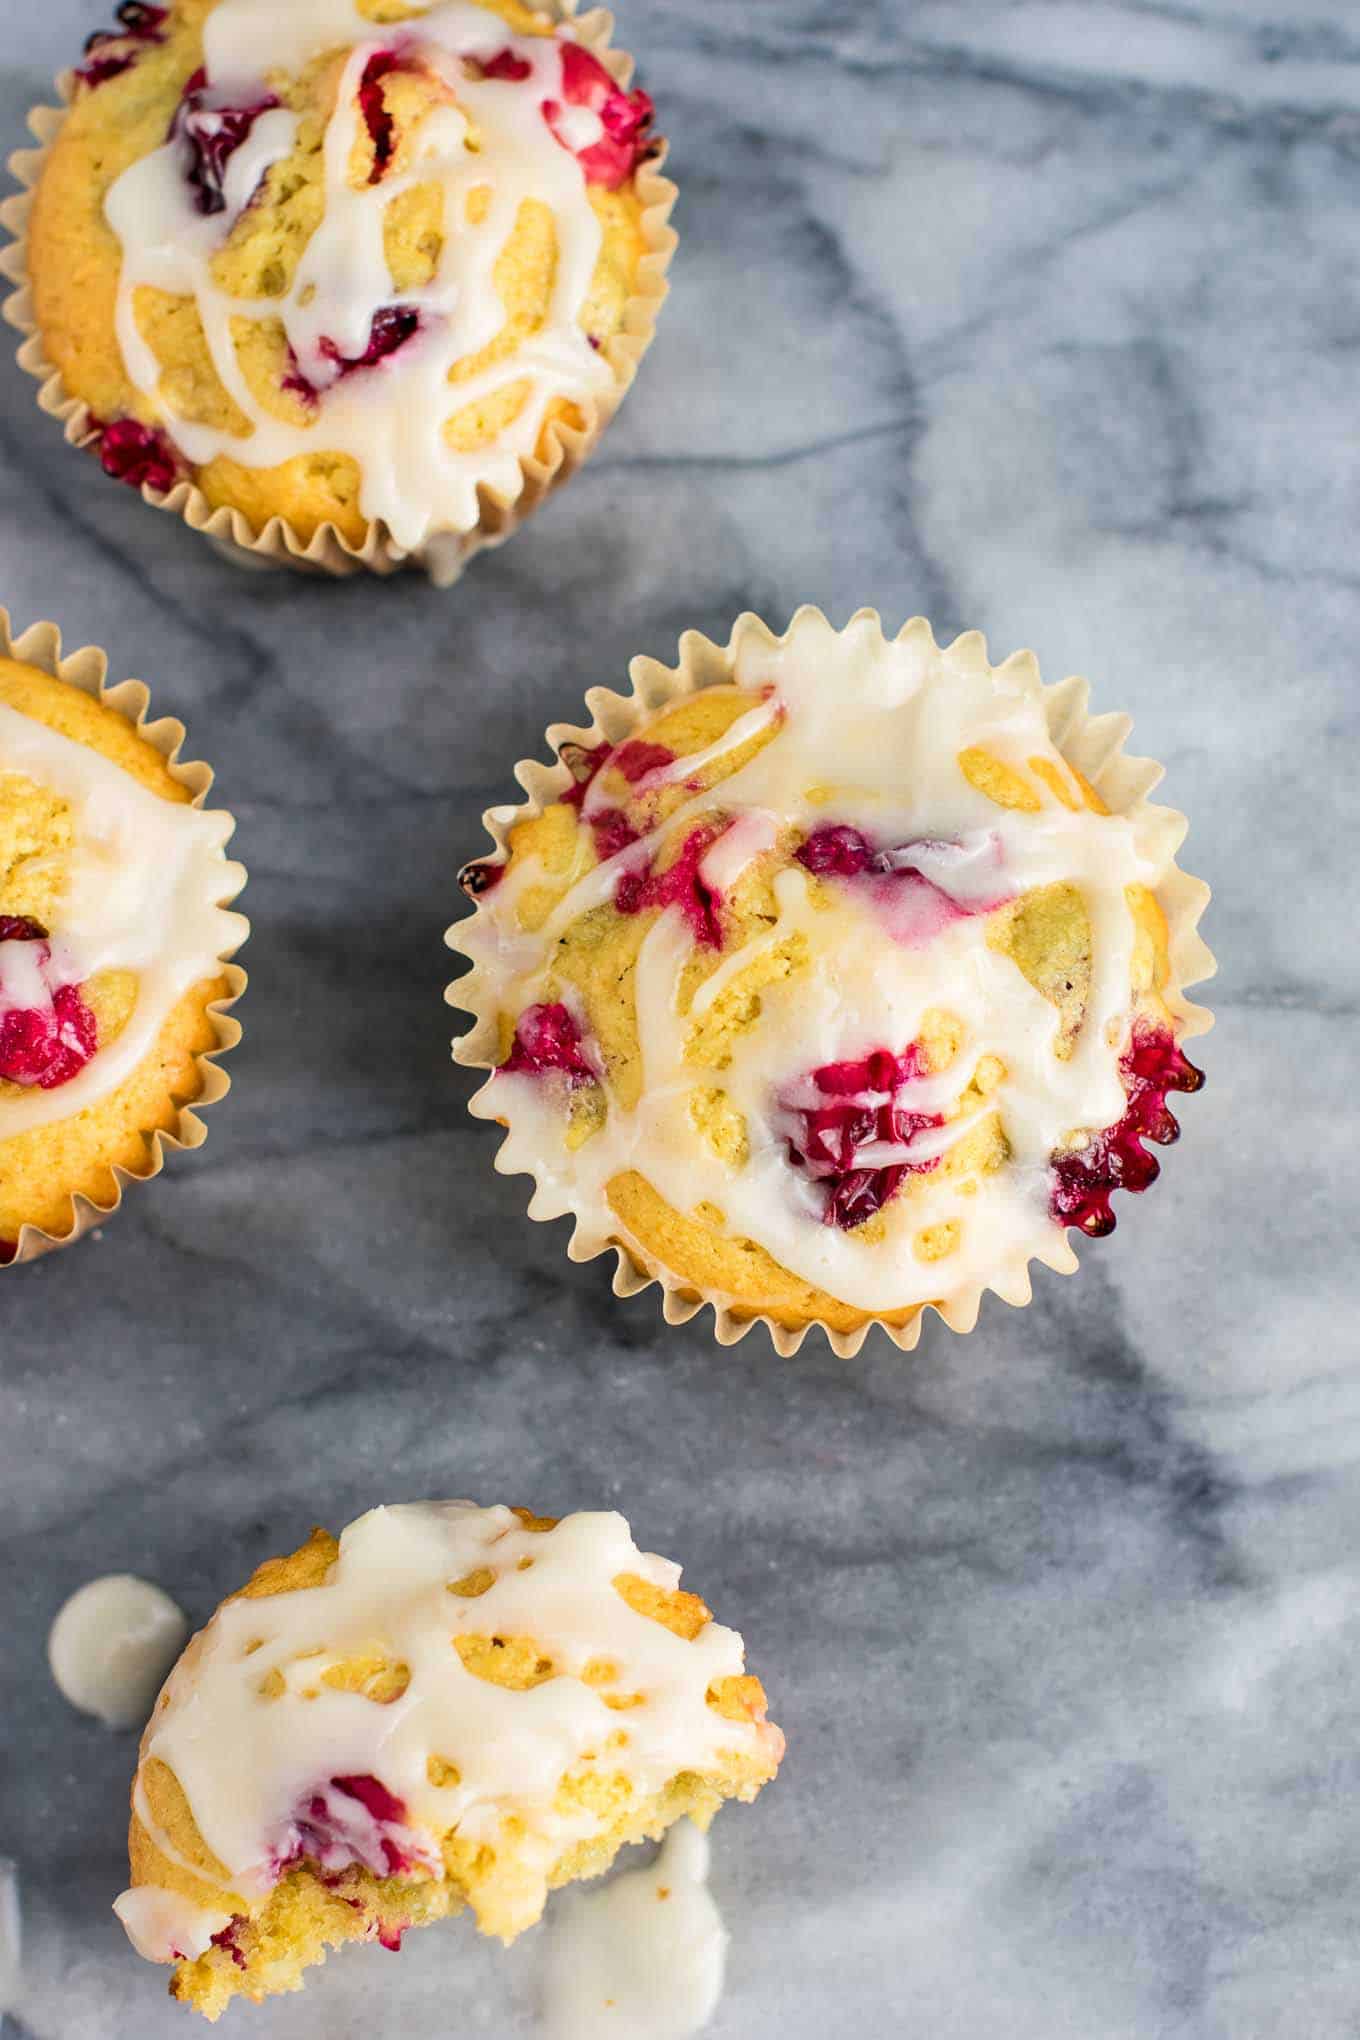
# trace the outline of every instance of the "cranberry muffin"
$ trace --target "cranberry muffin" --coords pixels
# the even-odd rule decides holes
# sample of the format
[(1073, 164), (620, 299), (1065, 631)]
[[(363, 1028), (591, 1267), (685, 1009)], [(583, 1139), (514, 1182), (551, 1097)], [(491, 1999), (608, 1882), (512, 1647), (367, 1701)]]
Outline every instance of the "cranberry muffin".
[(1112, 1192), (1147, 1188), (1159, 1166), (1147, 1147), (1177, 1137), (1167, 1098), (1201, 1084), (1180, 1043), (1208, 1021), (1182, 994), (1209, 961), (1193, 930), (1206, 892), (1175, 869), (1183, 822), (1145, 799), (1157, 770), (1119, 755), (1120, 718), (1087, 719), (1083, 682), (1044, 689), (1028, 653), (993, 669), (976, 632), (942, 650), (919, 619), (891, 643), (867, 611), (840, 634), (809, 610), (780, 641), (748, 617), (725, 650), (691, 637), (679, 672), (636, 661), (634, 700), (592, 695), (597, 727), (561, 743), (557, 768), (527, 767), (528, 808), (496, 816), (502, 852), (463, 873), (478, 910), (450, 938), (477, 967), (449, 996), (478, 1016), (458, 1059), (495, 1070), (472, 1109), (509, 1129), (498, 1166), (535, 1175), (534, 1216), (575, 1215), (575, 1255), (617, 1246), (638, 1275), (661, 1280), (681, 1312), (712, 1301), (728, 1334), (758, 1315), (789, 1334), (817, 1323), (846, 1340), (878, 1321), (910, 1341), (927, 1305), (967, 1329), (985, 1289), (1027, 1302), (1031, 1258), (1070, 1270), (1069, 1226), (1095, 1237), (1113, 1227)]
[(0, 1265), (68, 1240), (118, 1203), (123, 1180), (155, 1174), (166, 1138), (197, 1145), (204, 1133), (192, 1107), (222, 1094), (226, 1078), (204, 1059), (232, 1044), (240, 1031), (222, 1015), (245, 981), (226, 961), (243, 940), (246, 923), (224, 909), (244, 883), (244, 871), (224, 856), (232, 817), (201, 805), (212, 777), (205, 767), (178, 764), (178, 724), (144, 724), (146, 690), (132, 681), (104, 696), (102, 656), (83, 652), (62, 664), (50, 628), (22, 640), (35, 659), (0, 656)]
[(140, 1954), (174, 1965), (170, 1993), (214, 2021), (237, 1995), (256, 2000), (301, 1986), (303, 1968), (342, 1943), (368, 1940), (399, 1949), (403, 1934), (469, 1906), (480, 1930), (509, 1941), (540, 1918), (550, 1889), (603, 1871), (624, 1843), (658, 1836), (686, 1813), (705, 1827), (723, 1799), (751, 1800), (775, 1774), (784, 1749), (759, 1681), (745, 1671), (741, 1637), (714, 1623), (702, 1599), (679, 1588), (680, 1568), (638, 1549), (617, 1513), (576, 1514), (561, 1520), (455, 1501), (374, 1509), (336, 1537), (320, 1529), (292, 1555), (267, 1562), (190, 1643), (161, 1693), (143, 1738), (132, 1797), (131, 1884), (115, 1907)]
[(649, 339), (671, 244), (651, 99), (626, 85), (629, 63), (606, 47), (601, 16), (582, 26), (514, 0), (330, 0), (298, 9), (269, 0), (172, 0), (168, 6), (124, 5), (115, 28), (95, 36), (72, 80), (70, 104), (38, 170), (26, 245), (32, 313), (43, 356), (106, 471), (180, 507), (234, 512), (233, 531), (249, 544), (271, 530), (304, 552), (324, 533), (350, 556), (454, 560), (507, 531), (592, 445), (623, 394)]

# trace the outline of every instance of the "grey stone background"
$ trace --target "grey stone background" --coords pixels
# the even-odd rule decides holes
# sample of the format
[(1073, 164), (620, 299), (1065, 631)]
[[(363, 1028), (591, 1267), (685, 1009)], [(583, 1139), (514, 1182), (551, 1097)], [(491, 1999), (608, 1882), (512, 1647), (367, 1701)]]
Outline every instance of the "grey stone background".
[[(378, 1500), (446, 1494), (622, 1509), (744, 1632), (791, 1743), (781, 1783), (717, 1824), (715, 1883), (734, 1938), (723, 2040), (792, 2040), (864, 2030), (942, 2040), (1257, 2040), (1355, 2031), (1360, 1907), (1354, 1181), (1356, 1142), (1356, 377), (1360, 354), (1360, 23), (1344, 4), (1196, 0), (629, 0), (625, 28), (674, 137), (684, 245), (661, 338), (600, 459), (527, 533), (444, 596), (416, 581), (339, 587), (240, 574), (65, 449), (13, 364), (0, 364), (0, 599), (143, 676), (216, 766), (250, 872), (247, 1037), (209, 1139), (79, 1250), (0, 1280), (0, 1848), (18, 1862), (28, 1946), (13, 2028), (43, 2040), (159, 2040), (188, 2030), (112, 1920), (133, 1744), (69, 1713), (48, 1684), (42, 1645), (57, 1603), (91, 1573), (130, 1568), (163, 1582), (198, 1619), (261, 1558)], [(801, 600), (986, 629), (996, 655), (1033, 644), (1049, 677), (1086, 670), (1102, 707), (1127, 706), (1193, 824), (1185, 862), (1214, 882), (1218, 1028), (1161, 1185), (1022, 1314), (993, 1301), (966, 1342), (934, 1325), (914, 1358), (875, 1344), (846, 1365), (812, 1343), (795, 1362), (662, 1327), (654, 1298), (615, 1302), (603, 1267), (566, 1264), (560, 1231), (523, 1220), (526, 1184), (491, 1173), (495, 1134), (466, 1121), (441, 996), (455, 870), (545, 724), (692, 624), (720, 635), (747, 605), (780, 625)], [(533, 2032), (534, 1937), (504, 1957), (462, 1925), (332, 1963), (301, 1998), (231, 2022), (274, 2040)], [(90, 0), (7, 1), (0, 112), (8, 136), (103, 11)]]

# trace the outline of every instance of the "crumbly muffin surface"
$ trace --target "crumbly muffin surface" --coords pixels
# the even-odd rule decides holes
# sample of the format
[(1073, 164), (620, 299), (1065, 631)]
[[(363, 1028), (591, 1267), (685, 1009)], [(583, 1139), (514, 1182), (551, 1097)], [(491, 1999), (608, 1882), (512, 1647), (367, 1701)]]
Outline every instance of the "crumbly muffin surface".
[(478, 523), (480, 488), (514, 500), (526, 457), (546, 458), (552, 428), (579, 427), (617, 382), (608, 346), (621, 329), (644, 249), (636, 170), (652, 149), (650, 100), (621, 88), (593, 51), (518, 0), (440, 0), (425, 6), (354, 0), (298, 8), (263, 0), (175, 0), (171, 7), (124, 6), (117, 30), (94, 38), (36, 194), (29, 238), (35, 317), (68, 392), (89, 404), (107, 471), (163, 490), (192, 477), (212, 504), (237, 507), (257, 530), (279, 515), (304, 542), (327, 524), (356, 546), (378, 520), (405, 546)]
[(289, 1557), (268, 1562), (193, 1641), (166, 1685), (143, 1739), (129, 1836), (133, 1881), (116, 1908), (142, 1954), (175, 1964), (171, 1992), (214, 2019), (235, 1994), (258, 1998), (300, 1986), (302, 1968), (342, 1941), (373, 1938), (398, 1947), (403, 1933), (469, 1905), (481, 1930), (509, 1940), (540, 1917), (549, 1888), (601, 1871), (625, 1842), (658, 1835), (686, 1812), (705, 1825), (723, 1798), (751, 1799), (776, 1770), (784, 1747), (734, 1632), (719, 1627), (670, 1562), (639, 1551), (617, 1514), (580, 1514), (557, 1521), (516, 1510), (447, 1502), (374, 1510), (336, 1538), (321, 1530)]
[(510, 1129), (500, 1164), (536, 1175), (535, 1216), (573, 1211), (592, 1240), (619, 1239), (646, 1270), (785, 1322), (851, 1331), (873, 1316), (897, 1323), (990, 1286), (1023, 1301), (1030, 1257), (1073, 1266), (1065, 1228), (1108, 1231), (1113, 1188), (1141, 1189), (1157, 1170), (1142, 1141), (1175, 1138), (1165, 1095), (1200, 1082), (1176, 1044), (1185, 1008), (1172, 979), (1163, 893), (1173, 874), (1178, 822), (1144, 801), (1115, 816), (1053, 737), (1032, 659), (990, 668), (977, 635), (941, 651), (923, 625), (890, 644), (867, 616), (841, 635), (808, 618), (781, 643), (754, 629), (739, 642), (731, 681), (680, 696), (619, 743), (567, 756), (575, 778), (559, 800), (511, 829), (508, 861), (469, 869), (479, 912), (458, 939), (480, 969), (476, 1005), (499, 1010), (499, 1068), (473, 1108)]

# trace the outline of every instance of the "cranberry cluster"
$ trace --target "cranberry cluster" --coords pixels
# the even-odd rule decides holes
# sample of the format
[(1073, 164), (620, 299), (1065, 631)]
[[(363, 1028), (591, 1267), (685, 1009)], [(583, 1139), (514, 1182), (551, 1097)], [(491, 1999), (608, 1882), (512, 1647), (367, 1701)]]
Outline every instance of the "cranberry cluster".
[(1160, 1165), (1141, 1143), (1168, 1145), (1179, 1139), (1180, 1127), (1167, 1105), (1167, 1092), (1195, 1093), (1204, 1085), (1204, 1075), (1182, 1053), (1169, 1030), (1140, 1020), (1119, 1066), (1128, 1104), (1119, 1122), (1091, 1138), (1086, 1147), (1053, 1155), (1050, 1206), (1053, 1217), (1064, 1226), (1076, 1226), (1092, 1238), (1105, 1236), (1117, 1226), (1109, 1199), (1117, 1188), (1141, 1193), (1159, 1176)]
[(942, 1115), (913, 1110), (903, 1095), (925, 1069), (920, 1047), (913, 1043), (900, 1056), (882, 1048), (861, 1059), (826, 1064), (810, 1074), (818, 1103), (783, 1108), (793, 1127), (787, 1139), (789, 1161), (824, 1185), (823, 1221), (848, 1231), (864, 1223), (892, 1198), (908, 1175), (926, 1173), (938, 1166), (938, 1156), (915, 1162), (900, 1157), (886, 1162), (866, 1158), (866, 1151), (886, 1144), (900, 1149), (908, 1146), (920, 1133), (943, 1125)]
[(185, 150), (187, 182), (194, 188), (196, 209), (205, 216), (225, 211), (227, 203), (224, 186), (226, 168), (232, 156), (247, 139), (258, 117), (280, 105), (273, 93), (243, 106), (208, 104), (207, 72), (200, 66), (187, 81), (167, 138), (181, 143)]
[[(611, 190), (622, 186), (657, 145), (649, 133), (655, 111), (651, 98), (644, 90), (625, 91), (595, 55), (572, 40), (560, 44), (563, 100), (544, 99), (541, 113), (555, 138), (578, 159), (588, 180)], [(531, 77), (532, 65), (516, 51), (507, 48), (477, 62), (483, 78), (520, 83)], [(582, 148), (575, 148), (568, 135), (564, 105), (584, 108), (598, 116), (603, 132), (598, 140)]]
[(583, 1052), (579, 1026), (564, 1004), (557, 1002), (530, 1006), (520, 1015), (510, 1053), (501, 1068), (504, 1073), (542, 1075), (554, 1072), (564, 1075), (572, 1086), (597, 1081), (597, 1074)]
[(106, 474), (133, 487), (149, 486), (161, 492), (170, 490), (181, 475), (180, 457), (164, 433), (130, 418), (122, 418), (104, 425), (92, 420), (98, 435), (94, 448)]
[[(593, 54), (578, 44), (567, 40), (561, 46), (564, 97), (569, 105), (584, 107), (597, 115), (605, 132), (597, 142), (575, 152), (588, 180), (612, 190), (624, 184), (655, 146), (648, 133), (655, 112), (653, 100), (641, 88), (627, 93)], [(544, 118), (557, 139), (570, 150), (572, 144), (563, 137), (563, 108), (550, 99), (543, 106)]]
[[(56, 988), (45, 1007), (0, 1007), (0, 1079), (24, 1086), (53, 1090), (74, 1078), (95, 1053), (98, 1045), (96, 1019), (75, 984)], [(0, 948), (11, 943), (40, 944), (39, 966), (47, 964), (51, 954), (45, 930), (28, 917), (0, 916)]]

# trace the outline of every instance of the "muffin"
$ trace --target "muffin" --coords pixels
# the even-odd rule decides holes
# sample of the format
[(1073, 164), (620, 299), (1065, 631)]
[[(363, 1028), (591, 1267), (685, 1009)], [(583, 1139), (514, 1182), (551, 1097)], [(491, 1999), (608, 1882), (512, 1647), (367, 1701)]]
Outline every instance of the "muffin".
[(650, 97), (627, 87), (630, 61), (607, 48), (609, 19), (597, 13), (578, 24), (514, 0), (330, 0), (302, 9), (255, 0), (176, 0), (166, 7), (126, 4), (66, 82), (67, 112), (34, 119), (50, 148), (16, 167), (34, 185), (24, 253), (9, 271), (31, 286), (14, 319), (35, 334), (25, 364), (54, 380), (44, 398), (109, 472), (221, 538), (340, 571), (421, 561), (447, 581), (478, 547), (504, 538), (588, 453), (623, 396), (651, 336), (673, 239)]
[(195, 1109), (223, 1095), (228, 1080), (209, 1058), (234, 1045), (240, 1031), (225, 1011), (244, 986), (244, 975), (226, 962), (247, 933), (243, 917), (223, 910), (244, 884), (244, 871), (223, 853), (234, 824), (229, 814), (202, 806), (213, 776), (204, 765), (179, 762), (182, 724), (146, 721), (147, 690), (133, 680), (105, 692), (103, 654), (88, 649), (63, 660), (54, 627), (36, 626), (15, 646), (0, 611), (0, 1264), (9, 1265), (71, 1240), (119, 1203), (122, 1182), (158, 1173), (165, 1145), (199, 1146), (206, 1134)]
[(586, 1512), (558, 1520), (511, 1508), (448, 1502), (373, 1509), (336, 1538), (320, 1528), (292, 1555), (268, 1561), (190, 1643), (161, 1693), (143, 1737), (132, 1795), (131, 1885), (114, 1907), (141, 1955), (175, 1965), (169, 1991), (213, 2021), (236, 1995), (260, 2000), (301, 1986), (301, 1970), (344, 1942), (377, 1940), (395, 1950), (405, 1932), (469, 1907), (480, 1930), (508, 1942), (540, 1918), (550, 1889), (601, 1872), (625, 1843), (658, 1836), (686, 1813), (705, 1827), (724, 1798), (751, 1800), (778, 1770), (784, 1738), (766, 1719), (763, 1687), (744, 1670), (742, 1639), (679, 1585), (679, 1567), (639, 1551), (619, 1514)]
[(1016, 1304), (1030, 1300), (1029, 1260), (1073, 1269), (1069, 1226), (1097, 1236), (1113, 1227), (1112, 1192), (1147, 1188), (1158, 1168), (1146, 1145), (1177, 1137), (1167, 1096), (1201, 1084), (1180, 1043), (1209, 1024), (1182, 991), (1210, 962), (1193, 929), (1208, 891), (1174, 866), (1185, 823), (1144, 798), (1159, 769), (1120, 756), (1123, 718), (1086, 719), (1083, 681), (1044, 688), (1030, 653), (993, 668), (977, 632), (941, 650), (920, 618), (890, 642), (867, 610), (840, 633), (806, 609), (781, 640), (748, 615), (725, 649), (688, 636), (678, 671), (636, 660), (632, 700), (595, 689), (591, 730), (555, 730), (558, 764), (520, 768), (529, 803), (488, 815), (499, 849), (461, 874), (477, 911), (449, 936), (476, 966), (448, 995), (477, 1018), (456, 1059), (493, 1072), (471, 1109), (508, 1129), (496, 1166), (536, 1177), (533, 1217), (575, 1216), (574, 1258), (617, 1247), (625, 1290), (660, 1280), (672, 1319), (712, 1302), (724, 1340), (764, 1318), (787, 1349), (813, 1324), (850, 1352), (873, 1322), (913, 1345), (926, 1307), (969, 1330), (987, 1287)]

